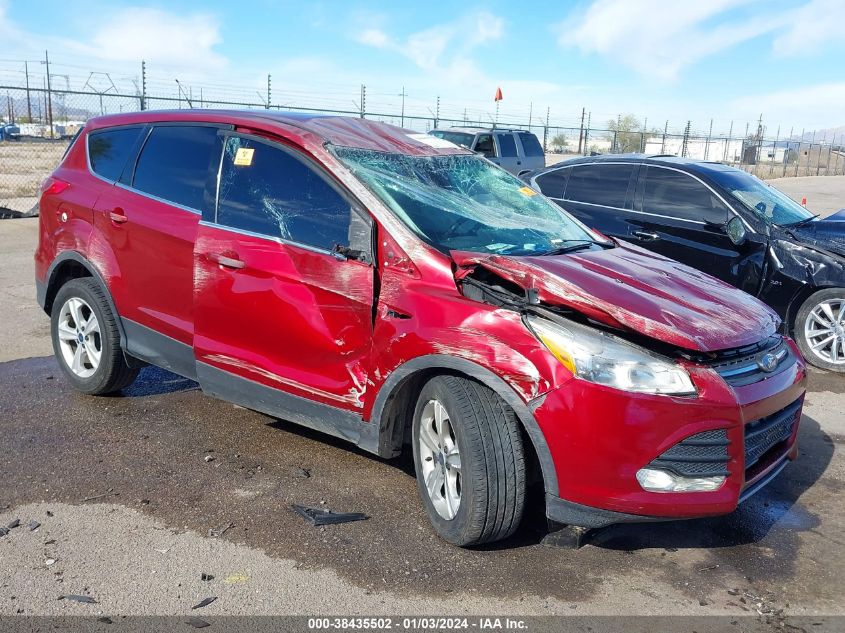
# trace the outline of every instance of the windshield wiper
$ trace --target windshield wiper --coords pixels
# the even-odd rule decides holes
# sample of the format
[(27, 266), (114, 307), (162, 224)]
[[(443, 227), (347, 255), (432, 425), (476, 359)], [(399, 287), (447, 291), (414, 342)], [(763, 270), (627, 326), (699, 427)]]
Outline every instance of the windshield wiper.
[(554, 248), (538, 254), (541, 256), (551, 256), (563, 254), (585, 249), (593, 245), (598, 245), (604, 248), (612, 248), (614, 245), (610, 242), (604, 242), (588, 239), (567, 239), (558, 241), (563, 242), (571, 242), (571, 244)]
[(813, 214), (809, 217), (796, 222), (787, 224), (782, 226), (793, 228), (791, 227), (795, 227), (802, 226), (818, 218), (820, 214)]

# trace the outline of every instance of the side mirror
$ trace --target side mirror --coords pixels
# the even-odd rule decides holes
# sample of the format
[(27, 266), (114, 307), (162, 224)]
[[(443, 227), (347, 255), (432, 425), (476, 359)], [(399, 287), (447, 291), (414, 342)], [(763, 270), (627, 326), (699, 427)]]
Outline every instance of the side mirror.
[(747, 239), (747, 229), (739, 216), (733, 216), (727, 223), (725, 226), (726, 233), (733, 244), (740, 247)]

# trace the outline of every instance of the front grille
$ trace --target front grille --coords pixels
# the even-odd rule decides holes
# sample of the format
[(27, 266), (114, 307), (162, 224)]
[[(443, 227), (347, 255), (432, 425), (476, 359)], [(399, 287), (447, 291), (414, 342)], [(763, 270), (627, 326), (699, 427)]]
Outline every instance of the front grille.
[[(774, 335), (756, 344), (697, 356), (692, 359), (714, 369), (729, 384), (733, 386), (743, 386), (764, 380), (782, 371), (791, 365), (794, 360), (793, 354), (782, 336)], [(762, 361), (769, 354), (773, 355), (775, 360), (774, 368), (764, 369)]]
[(746, 471), (756, 464), (771, 450), (789, 438), (792, 434), (796, 423), (800, 415), (801, 401), (799, 400), (778, 412), (749, 424), (745, 428), (745, 465)]
[(727, 476), (728, 450), (729, 441), (725, 429), (719, 429), (700, 433), (687, 437), (664, 452), (650, 463), (649, 467), (670, 471), (682, 477), (698, 477)]

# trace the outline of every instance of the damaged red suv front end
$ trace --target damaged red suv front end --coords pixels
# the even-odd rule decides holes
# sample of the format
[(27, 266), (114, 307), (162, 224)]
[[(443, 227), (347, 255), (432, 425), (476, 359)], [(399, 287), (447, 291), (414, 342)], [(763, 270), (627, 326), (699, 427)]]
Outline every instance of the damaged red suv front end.
[(129, 385), (146, 362), (195, 380), (207, 394), (342, 438), (385, 459), (397, 456), (411, 444), (421, 502), (437, 534), (453, 544), (466, 545), (505, 539), (519, 527), (532, 481), (543, 481), (548, 518), (574, 526), (597, 527), (617, 522), (709, 516), (731, 512), (793, 459), (806, 381), (805, 364), (792, 341), (778, 334), (778, 316), (758, 300), (701, 272), (591, 230), (490, 161), (444, 140), (368, 120), (288, 113), (194, 110), (132, 113), (90, 120), (43, 190), (36, 267), (37, 300), (49, 315), (58, 364), (72, 385), (86, 394), (109, 394)]

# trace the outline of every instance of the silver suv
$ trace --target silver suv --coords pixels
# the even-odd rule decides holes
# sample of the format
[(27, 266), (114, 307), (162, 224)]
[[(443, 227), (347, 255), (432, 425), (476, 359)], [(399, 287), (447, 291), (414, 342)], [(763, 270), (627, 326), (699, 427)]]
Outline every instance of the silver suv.
[(431, 130), (430, 134), (477, 152), (513, 174), (518, 175), (531, 170), (545, 168), (545, 154), (541, 145), (535, 134), (523, 129), (459, 127)]

